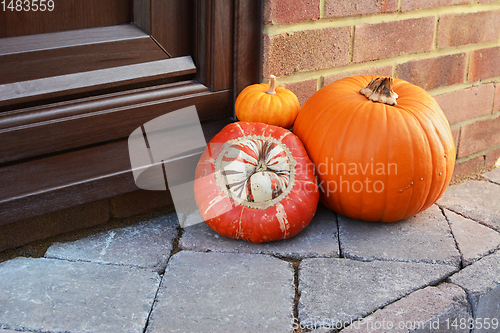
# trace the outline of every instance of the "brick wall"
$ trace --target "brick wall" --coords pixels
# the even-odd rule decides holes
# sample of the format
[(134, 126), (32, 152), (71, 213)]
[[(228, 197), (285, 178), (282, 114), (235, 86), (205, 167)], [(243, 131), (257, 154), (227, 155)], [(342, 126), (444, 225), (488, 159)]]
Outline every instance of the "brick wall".
[(264, 0), (263, 26), (263, 79), (274, 73), (278, 78), (276, 82), (295, 92), (302, 103), (320, 88), (343, 77), (364, 74), (374, 74), (398, 77), (422, 87), (435, 97), (449, 120), (457, 147), (457, 164), (455, 170), (454, 181), (493, 166), (500, 156), (500, 1), (482, 0)]

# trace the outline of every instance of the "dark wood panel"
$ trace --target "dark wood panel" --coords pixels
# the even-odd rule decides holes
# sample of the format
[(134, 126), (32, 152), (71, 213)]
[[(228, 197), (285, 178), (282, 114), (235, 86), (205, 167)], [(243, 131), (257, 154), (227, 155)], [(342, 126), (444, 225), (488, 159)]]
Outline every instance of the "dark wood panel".
[(194, 25), (194, 0), (151, 0), (151, 35), (166, 51), (170, 56), (175, 57), (179, 56), (192, 55), (194, 43), (193, 37)]
[(126, 142), (119, 142), (101, 146), (22, 163), (0, 169), (0, 178), (4, 184), (0, 202), (0, 226), (13, 222), (98, 200), (104, 198), (103, 194), (112, 196), (136, 190), (132, 175), (126, 159), (128, 152)]
[(124, 66), (139, 63), (165, 59), (169, 58), (156, 44), (147, 34), (146, 37), (110, 42), (55, 49), (53, 48), (46, 50), (34, 52), (29, 52), (0, 56), (0, 84), (4, 84), (82, 72), (103, 69), (110, 67)]
[(28, 108), (13, 110), (0, 113), (0, 132), (11, 131), (16, 131), (15, 127), (23, 128), (34, 126), (38, 126), (51, 121), (63, 118), (79, 116), (90, 113), (123, 108), (135, 104), (142, 104), (179, 97), (186, 95), (192, 95), (207, 92), (208, 88), (194, 81), (184, 81), (180, 82), (132, 90), (123, 91), (111, 94), (107, 94), (102, 96), (95, 96), (45, 105), (41, 105)]
[(144, 38), (150, 36), (132, 23), (121, 25), (97, 28), (93, 28), (42, 34), (25, 36), (6, 38), (2, 39), (0, 45), (0, 56), (28, 52), (33, 52), (51, 49), (56, 49), (93, 44), (119, 41), (137, 38)]
[(98, 70), (45, 78), (2, 85), (0, 87), (0, 107), (9, 105), (79, 93), (99, 90), (151, 81), (190, 74), (195, 74), (196, 68), (190, 56), (149, 62), (109, 68)]
[(151, 11), (150, 13), (151, 4), (150, 0), (133, 0), (133, 15), (132, 19), (134, 23), (140, 27), (149, 34), (151, 33)]
[(214, 0), (207, 0), (203, 1), (195, 1), (195, 36), (194, 38), (195, 42), (194, 53), (193, 57), (198, 69), (196, 76), (197, 80), (207, 86), (212, 88), (212, 39), (213, 29), (212, 25), (213, 2)]
[[(163, 114), (192, 105), (196, 106), (201, 121), (232, 116), (232, 91), (224, 91), (216, 93), (200, 92), (207, 89), (199, 83), (184, 87), (180, 87), (172, 92), (155, 90), (131, 96), (118, 96), (112, 100), (101, 103), (97, 101), (92, 101), (88, 103), (89, 108), (87, 113), (69, 115), (65, 117), (60, 116), (66, 111), (71, 114), (76, 109), (85, 110), (85, 104), (78, 105), (75, 109), (65, 106), (50, 109), (46, 112), (60, 114), (57, 118), (36, 123), (13, 126), (0, 130), (0, 142), (9, 142), (9, 145), (0, 145), (0, 163), (3, 163), (97, 143), (127, 136), (140, 125)], [(199, 91), (199, 93), (186, 95), (187, 91)], [(20, 115), (14, 114), (14, 119)], [(8, 122), (8, 118), (3, 120)]]
[(213, 16), (219, 18), (214, 21), (213, 42), (213, 71), (214, 75), (213, 84), (213, 91), (232, 89), (233, 83), (233, 62), (234, 20), (234, 0), (220, 0), (214, 2), (214, 9)]
[[(151, 87), (134, 91), (95, 96), (72, 102), (68, 101), (50, 105), (0, 112), (0, 142), (2, 142), (0, 156), (4, 164), (0, 166), (0, 183), (10, 183), (8, 188), (2, 186), (0, 194), (0, 225), (131, 192), (136, 190), (129, 164), (124, 170), (125, 161), (129, 163), (126, 142), (118, 140), (127, 136), (135, 127), (169, 111), (196, 104), (202, 119), (227, 119), (232, 116), (235, 88), (260, 81), (260, 70), (253, 65), (260, 64), (260, 55), (257, 50), (260, 44), (260, 20), (253, 7), (262, 8), (262, 0), (197, 0), (194, 5), (195, 17), (195, 45), (193, 57), (197, 68), (196, 77), (200, 84), (186, 83), (190, 88), (177, 86), (183, 93), (178, 95), (165, 93), (164, 87)], [(146, 32), (151, 22), (149, 0), (134, 0), (134, 19)], [(238, 56), (243, 50), (254, 50), (246, 57)], [(1, 175), (11, 175), (9, 180)], [(204, 122), (204, 129), (211, 123)], [(139, 12), (135, 4), (141, 5)], [(71, 169), (75, 164), (79, 167)]]
[[(54, 9), (51, 11), (32, 10), (28, 11), (12, 11), (6, 8), (6, 12), (0, 7), (0, 38), (53, 32), (60, 31), (107, 26), (129, 23), (131, 22), (131, 13), (132, 9), (131, 0), (108, 0), (104, 1), (100, 0), (54, 0)], [(6, 0), (6, 7), (10, 1)]]
[(234, 82), (234, 88), (235, 98), (246, 86), (261, 82), (261, 66), (262, 14), (262, 0), (238, 0), (236, 3), (235, 16), (236, 14), (235, 22), (235, 59)]
[[(0, 194), (0, 225), (4, 225), (14, 222), (98, 200), (104, 199), (137, 190), (130, 167), (127, 139), (106, 144), (17, 164), (0, 168), (0, 176), (3, 190)], [(228, 123), (227, 119), (203, 124), (203, 130), (207, 142)], [(193, 177), (185, 172), (182, 168), (178, 168), (179, 172), (177, 179)], [(193, 159), (190, 155), (187, 159)]]

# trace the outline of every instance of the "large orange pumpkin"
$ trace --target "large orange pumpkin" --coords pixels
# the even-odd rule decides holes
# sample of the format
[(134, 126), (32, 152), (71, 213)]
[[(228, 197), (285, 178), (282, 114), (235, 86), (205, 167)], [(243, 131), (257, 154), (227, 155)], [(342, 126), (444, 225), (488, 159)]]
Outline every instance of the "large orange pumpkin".
[(294, 125), (293, 131), (302, 141), (316, 169), (322, 202), (331, 209), (341, 214), (358, 220), (392, 222), (403, 219), (428, 208), (443, 194), (452, 176), (455, 160), (455, 148), (448, 121), (436, 101), (424, 90), (403, 80), (376, 76), (356, 76), (342, 79), (322, 88), (309, 98), (303, 106)]
[(211, 228), (223, 236), (259, 243), (280, 240), (294, 236), (308, 225), (315, 213), (319, 199), (319, 194), (313, 166), (300, 140), (290, 131), (280, 127), (258, 123), (238, 122), (226, 126), (212, 139), (202, 155), (197, 166), (194, 185), (195, 199), (199, 209), (200, 215)]
[(247, 86), (238, 96), (235, 103), (235, 112), (238, 119), (245, 122), (260, 122), (286, 128), (291, 128), (295, 120), (300, 109), (300, 104), (297, 97), (292, 91), (280, 86), (276, 86), (275, 81), (275, 77), (271, 75), (269, 84), (264, 83)]

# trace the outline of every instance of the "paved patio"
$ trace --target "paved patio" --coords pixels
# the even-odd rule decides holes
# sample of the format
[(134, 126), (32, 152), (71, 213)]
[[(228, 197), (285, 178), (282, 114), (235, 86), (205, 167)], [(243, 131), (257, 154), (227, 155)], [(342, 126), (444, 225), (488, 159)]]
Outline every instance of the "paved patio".
[(500, 332), (500, 175), (500, 168), (484, 174), (481, 180), (473, 180), (450, 187), (436, 205), (415, 216), (393, 224), (367, 223), (340, 216), (320, 206), (314, 219), (303, 232), (289, 240), (259, 245), (223, 238), (203, 224), (181, 229), (174, 212), (70, 241), (52, 243), (42, 258), (19, 257), (0, 263), (0, 333), (23, 332), (288, 332), (413, 332), (469, 332), (469, 324), (475, 326), (475, 332)]

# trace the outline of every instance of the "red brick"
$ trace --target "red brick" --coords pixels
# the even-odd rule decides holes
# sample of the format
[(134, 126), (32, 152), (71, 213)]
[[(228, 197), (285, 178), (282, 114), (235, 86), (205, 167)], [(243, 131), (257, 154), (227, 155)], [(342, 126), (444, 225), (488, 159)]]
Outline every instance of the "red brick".
[(264, 0), (263, 9), (263, 17), (264, 23), (274, 23), (279, 24), (303, 21), (308, 20), (315, 20), (320, 18), (320, 0), (295, 0), (291, 1), (287, 0)]
[(426, 8), (432, 8), (437, 7), (457, 5), (470, 4), (471, 0), (401, 0), (401, 11), (407, 11)]
[(26, 220), (2, 226), (0, 226), (0, 251), (7, 249), (14, 248), (35, 241), (94, 226), (108, 222), (110, 219), (110, 204), (108, 199), (100, 201), (33, 218)]
[(498, 40), (500, 32), (500, 18), (499, 20), (500, 11), (487, 11), (475, 13), (461, 14), (446, 14), (441, 16), (439, 20), (438, 35), (438, 47), (443, 48), (468, 44), (489, 42)]
[(475, 50), (471, 52), (471, 56), (469, 68), (468, 77), (469, 82), (483, 80), (488, 78), (500, 76), (500, 47), (492, 47), (483, 49)]
[(417, 53), (431, 50), (433, 41), (435, 17), (424, 17), (422, 18), (410, 19), (399, 21), (379, 23), (377, 24), (363, 24), (355, 26), (355, 31), (353, 57), (353, 62), (357, 63), (362, 62), (398, 56), (404, 53)]
[(490, 119), (476, 122), (466, 126), (462, 127), (459, 146), (458, 157), (462, 157), (500, 144), (500, 116), (495, 119)]
[(337, 74), (332, 75), (324, 77), (324, 86), (325, 86), (343, 78), (348, 77), (362, 75), (375, 75), (388, 76), (392, 76), (392, 65), (381, 67), (373, 67), (365, 69), (359, 70), (342, 72)]
[(162, 207), (167, 206), (172, 204), (172, 199), (169, 191), (151, 191), (141, 190), (112, 198), (113, 216), (119, 218), (128, 217), (149, 211), (149, 210)]
[(339, 17), (344, 16), (359, 15), (379, 13), (384, 13), (393, 12), (397, 11), (398, 4), (398, 0), (367, 0), (349, 1), (327, 0), (326, 5), (325, 17)]
[(495, 96), (494, 100), (493, 113), (498, 112), (500, 112), (500, 84), (496, 83), (495, 86)]
[(484, 156), (479, 156), (473, 159), (460, 163), (456, 163), (455, 166), (451, 181), (452, 182), (458, 181), (467, 177), (471, 175), (480, 173), (484, 168)]
[(271, 73), (277, 76), (288, 75), (299, 71), (312, 70), (316, 70), (338, 66), (347, 65), (349, 61), (350, 41), (350, 27), (341, 27), (339, 28), (329, 28), (318, 30), (312, 30), (302, 31), (291, 34), (287, 33), (273, 36), (264, 35), (263, 50), (263, 76), (268, 78)]
[[(495, 150), (494, 150), (486, 154), (485, 159), (485, 168), (488, 169), (500, 163), (500, 148)], [(500, 165), (497, 166), (500, 167)]]
[(292, 91), (298, 98), (301, 106), (317, 91), (317, 81), (316, 79), (313, 79), (309, 80), (295, 83), (283, 84), (282, 86)]
[(396, 67), (396, 77), (403, 79), (421, 87), (424, 89), (429, 90), (444, 86), (447, 86), (463, 82), (466, 69), (466, 53), (461, 53), (457, 54), (419, 60), (414, 60), (401, 64)]
[(435, 96), (436, 100), (441, 107), (450, 123), (451, 124), (470, 119), (491, 113), (491, 108), (495, 89), (493, 84), (487, 84), (466, 89), (441, 95)]

